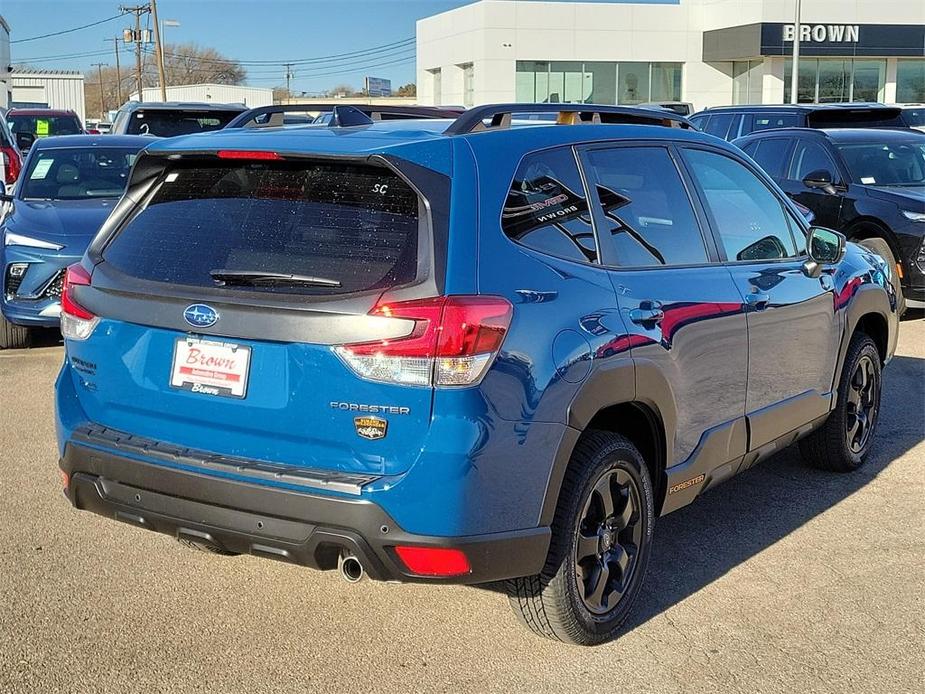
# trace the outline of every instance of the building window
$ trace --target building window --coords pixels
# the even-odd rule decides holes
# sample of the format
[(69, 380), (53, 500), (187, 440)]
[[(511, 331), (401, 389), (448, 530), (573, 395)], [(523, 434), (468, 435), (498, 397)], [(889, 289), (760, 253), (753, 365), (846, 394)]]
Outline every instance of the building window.
[[(798, 102), (803, 103), (828, 103), (862, 101), (882, 101), (884, 96), (886, 61), (881, 59), (826, 59), (804, 58), (799, 61), (798, 92)], [(792, 60), (788, 59), (785, 63), (784, 78), (784, 101), (789, 103)]]
[(517, 61), (516, 66), (516, 86), (515, 93), (517, 102), (557, 103), (637, 104), (653, 100), (664, 101), (677, 101), (681, 99), (681, 63), (550, 61)]
[(920, 103), (925, 102), (925, 60), (910, 60), (897, 60), (896, 99), (898, 103)]
[(442, 70), (439, 68), (429, 70), (432, 77), (432, 81), (433, 103), (439, 106), (442, 102)]
[(474, 65), (471, 63), (467, 63), (459, 66), (462, 71), (463, 77), (463, 103), (466, 108), (470, 107), (474, 105)]
[(762, 104), (763, 78), (764, 69), (762, 60), (752, 60), (750, 61), (737, 61), (733, 63), (733, 104)]

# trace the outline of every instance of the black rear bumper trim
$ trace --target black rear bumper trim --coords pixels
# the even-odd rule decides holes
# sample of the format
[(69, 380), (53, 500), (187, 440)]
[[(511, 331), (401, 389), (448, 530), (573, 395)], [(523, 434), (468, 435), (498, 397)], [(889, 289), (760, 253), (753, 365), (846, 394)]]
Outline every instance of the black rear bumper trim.
[(313, 469), (223, 455), (184, 447), (131, 434), (95, 424), (79, 426), (73, 433), (73, 440), (172, 463), (205, 468), (222, 473), (254, 478), (255, 481), (268, 480), (317, 489), (325, 489), (359, 496), (363, 486), (378, 479), (379, 475), (345, 473)]
[[(338, 556), (344, 551), (357, 555), (371, 579), (422, 582), (477, 584), (538, 573), (544, 565), (550, 539), (550, 529), (546, 527), (483, 535), (451, 537), (410, 534), (401, 529), (381, 507), (364, 499), (342, 498), (293, 491), (232, 480), (141, 461), (73, 442), (68, 442), (60, 466), (70, 477), (66, 495), (74, 507), (155, 531), (235, 553), (248, 553), (323, 570), (336, 569)], [(396, 545), (409, 545), (459, 548), (468, 556), (472, 570), (467, 575), (444, 578), (410, 575), (392, 550)]]

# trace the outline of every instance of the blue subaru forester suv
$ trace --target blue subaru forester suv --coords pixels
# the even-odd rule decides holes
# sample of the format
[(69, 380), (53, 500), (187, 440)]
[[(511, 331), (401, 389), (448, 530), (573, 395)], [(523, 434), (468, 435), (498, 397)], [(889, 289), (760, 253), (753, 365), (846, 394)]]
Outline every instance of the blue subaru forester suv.
[(457, 119), (379, 122), (343, 107), (328, 126), (239, 130), (175, 138), (150, 145), (135, 163), (127, 191), (80, 263), (68, 269), (61, 308), (67, 357), (57, 382), (57, 427), (65, 493), (75, 507), (170, 535), (191, 546), (223, 554), (247, 553), (321, 569), (339, 569), (345, 578), (476, 584), (507, 589), (516, 614), (535, 633), (571, 643), (596, 644), (615, 637), (641, 588), (656, 519), (798, 439), (808, 460), (830, 470), (853, 471), (869, 453), (878, 418), (882, 367), (893, 356), (897, 335), (896, 301), (883, 260), (827, 229), (811, 228), (779, 189), (744, 153), (669, 113), (582, 105), (500, 105), (474, 108)]

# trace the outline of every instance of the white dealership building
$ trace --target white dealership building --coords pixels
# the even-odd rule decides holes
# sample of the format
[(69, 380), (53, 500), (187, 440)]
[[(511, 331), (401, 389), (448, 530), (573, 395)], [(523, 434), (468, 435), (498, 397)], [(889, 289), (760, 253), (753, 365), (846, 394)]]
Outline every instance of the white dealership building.
[[(789, 102), (795, 0), (681, 0), (670, 5), (639, 2), (536, 2), (524, 0), (484, 0), (417, 21), (417, 87), (420, 104), (471, 105), (493, 102), (576, 102), (623, 104), (673, 100), (693, 102), (696, 108), (729, 104)], [(897, 102), (925, 102), (925, 0), (802, 0), (798, 97), (803, 102), (870, 101)]]

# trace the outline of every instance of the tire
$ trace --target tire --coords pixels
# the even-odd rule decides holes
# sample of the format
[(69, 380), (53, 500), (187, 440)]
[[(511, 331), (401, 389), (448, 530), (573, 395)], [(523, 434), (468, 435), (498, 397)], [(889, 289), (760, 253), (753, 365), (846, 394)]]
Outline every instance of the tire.
[[(654, 494), (650, 476), (644, 460), (634, 445), (621, 435), (602, 432), (585, 433), (577, 445), (564, 478), (552, 529), (551, 543), (546, 565), (540, 574), (506, 581), (505, 585), (512, 608), (522, 624), (539, 636), (577, 645), (596, 645), (614, 639), (629, 614), (643, 582), (649, 559), (654, 523)], [(610, 493), (610, 515), (603, 493)]]
[[(856, 332), (848, 348), (838, 388), (836, 407), (822, 426), (800, 441), (800, 451), (806, 461), (817, 468), (838, 472), (852, 472), (862, 465), (870, 451), (879, 415), (882, 388), (880, 355), (872, 339), (864, 333)], [(863, 418), (857, 416), (858, 409), (862, 412)]]
[(0, 316), (0, 349), (15, 349), (27, 347), (30, 343), (31, 339), (30, 329), (25, 327), (16, 325), (8, 321), (2, 316)]
[(859, 245), (860, 245), (881, 256), (887, 262), (889, 269), (889, 280), (895, 291), (900, 308), (899, 314), (902, 314), (905, 309), (905, 301), (903, 296), (903, 292), (900, 280), (897, 274), (897, 262), (889, 244), (885, 239), (878, 237), (872, 237), (858, 240)]

